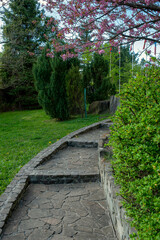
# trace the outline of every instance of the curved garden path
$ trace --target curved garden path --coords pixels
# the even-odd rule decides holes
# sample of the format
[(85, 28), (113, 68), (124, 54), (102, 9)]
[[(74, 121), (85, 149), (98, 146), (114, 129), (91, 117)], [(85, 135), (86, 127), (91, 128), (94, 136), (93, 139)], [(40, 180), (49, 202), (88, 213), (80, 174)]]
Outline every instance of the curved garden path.
[[(104, 127), (98, 128), (93, 128), (89, 131), (84, 131), (81, 135), (79, 131), (67, 140), (63, 140), (61, 144), (54, 146), (43, 152), (36, 157), (22, 169), (17, 177), (27, 176), (28, 182), (25, 192), (12, 212), (12, 214), (8, 214), (6, 219), (2, 221), (0, 217), (0, 222), (6, 222), (2, 228), (2, 233), (0, 239), (5, 240), (86, 240), (117, 240), (107, 206), (100, 180), (98, 161), (98, 141), (101, 135), (109, 133), (109, 129)], [(7, 203), (2, 204), (2, 200), (0, 200), (0, 204), (5, 207), (0, 213), (2, 214)], [(4, 201), (6, 193), (1, 196)], [(47, 152), (49, 153), (47, 157)]]

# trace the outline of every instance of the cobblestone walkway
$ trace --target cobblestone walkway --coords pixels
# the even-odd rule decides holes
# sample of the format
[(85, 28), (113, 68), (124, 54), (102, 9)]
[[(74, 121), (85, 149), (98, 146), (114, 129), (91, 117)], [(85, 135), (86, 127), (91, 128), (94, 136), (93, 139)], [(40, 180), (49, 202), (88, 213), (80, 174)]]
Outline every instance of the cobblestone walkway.
[[(6, 225), (3, 232), (2, 240), (72, 240), (116, 240), (115, 234), (107, 207), (102, 187), (99, 182), (81, 182), (83, 183), (61, 184), (30, 184), (27, 189), (17, 208), (13, 212)], [(68, 146), (60, 151), (37, 167), (35, 171), (46, 171), (50, 173), (58, 174), (60, 172), (70, 174), (77, 171), (79, 175), (98, 174), (98, 159), (97, 148), (89, 147), (90, 148)], [(72, 139), (76, 142), (97, 141), (100, 135), (108, 133), (108, 129), (96, 129)]]

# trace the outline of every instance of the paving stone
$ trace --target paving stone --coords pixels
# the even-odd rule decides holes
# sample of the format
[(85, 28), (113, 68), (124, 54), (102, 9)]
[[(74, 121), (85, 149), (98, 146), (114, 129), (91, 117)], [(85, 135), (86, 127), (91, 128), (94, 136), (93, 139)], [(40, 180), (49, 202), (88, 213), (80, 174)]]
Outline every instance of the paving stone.
[(54, 231), (48, 230), (46, 230), (42, 228), (37, 228), (39, 229), (36, 229), (32, 232), (28, 238), (28, 240), (46, 240), (54, 234)]
[(54, 237), (50, 239), (53, 240), (73, 240), (73, 238), (69, 237), (64, 236), (66, 237), (63, 236), (63, 239), (62, 236), (58, 235), (54, 235)]
[(107, 240), (107, 238), (103, 235), (92, 233), (81, 232), (77, 234), (74, 239), (77, 240), (86, 240), (84, 239), (91, 240)]
[(3, 238), (3, 240), (25, 240), (26, 239), (24, 235), (24, 234), (21, 233), (19, 234), (12, 235), (8, 236), (10, 235), (5, 235)]
[(87, 210), (80, 208), (74, 209), (76, 208), (72, 209), (74, 208), (71, 208), (72, 211), (76, 212), (78, 216), (83, 217), (85, 217), (90, 214), (89, 213)]
[(50, 226), (50, 229), (54, 231), (56, 235), (57, 234), (61, 234), (63, 229), (63, 228), (62, 224), (58, 224), (60, 225), (52, 226), (54, 225)]
[(76, 222), (76, 225), (85, 226), (85, 227), (98, 228), (99, 226), (93, 218), (92, 220), (92, 217), (88, 215), (87, 217), (82, 218)]
[(101, 229), (103, 233), (104, 233), (106, 237), (110, 238), (114, 238), (115, 236), (112, 226), (106, 226)]
[(55, 225), (54, 226), (59, 224), (59, 222), (60, 224), (62, 220), (60, 219), (55, 218), (51, 217), (53, 218), (42, 218), (42, 222), (43, 220), (46, 224), (47, 223), (51, 225)]
[(98, 224), (100, 224), (100, 226), (105, 227), (105, 226), (109, 226), (111, 223), (109, 214), (108, 216), (106, 215), (104, 215), (98, 219), (97, 220)]
[(32, 207), (37, 206), (41, 206), (42, 205), (50, 202), (50, 200), (43, 197), (44, 198), (36, 198), (28, 204)]
[(93, 232), (93, 228), (84, 226), (76, 225), (75, 224), (74, 228), (76, 231), (81, 232), (85, 232), (89, 233)]
[[(44, 203), (40, 205), (39, 206), (40, 209), (52, 209), (53, 208), (53, 204), (50, 202), (46, 202), (48, 203)], [(33, 207), (32, 206), (32, 208), (33, 208)]]
[(67, 212), (67, 213), (64, 218), (64, 220), (63, 218), (64, 223), (68, 224), (72, 224), (76, 222), (76, 221), (80, 219), (80, 217), (75, 213), (71, 212)]
[(73, 229), (75, 228), (69, 226), (65, 223), (63, 227), (62, 238), (63, 236), (63, 235), (68, 237), (72, 237), (77, 234), (77, 231)]
[(51, 214), (50, 210), (46, 209), (42, 209), (38, 208), (39, 209), (33, 209), (29, 210), (28, 215), (31, 219), (37, 219), (41, 218), (48, 217), (52, 216), (52, 212)]
[(21, 232), (22, 232), (29, 229), (33, 229), (38, 227), (42, 227), (45, 223), (41, 220), (37, 219), (31, 219), (27, 220), (22, 220), (20, 224), (19, 223), (18, 231)]
[(53, 201), (52, 204), (53, 202), (52, 206), (53, 205), (55, 209), (59, 209), (63, 207), (62, 206), (64, 202), (65, 201)]

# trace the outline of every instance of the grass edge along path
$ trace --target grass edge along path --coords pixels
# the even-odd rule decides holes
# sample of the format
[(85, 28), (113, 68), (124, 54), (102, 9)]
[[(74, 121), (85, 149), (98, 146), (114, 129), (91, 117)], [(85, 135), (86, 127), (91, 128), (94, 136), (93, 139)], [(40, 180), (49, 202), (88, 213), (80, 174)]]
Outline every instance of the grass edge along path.
[(99, 115), (90, 115), (86, 118), (77, 117), (66, 121), (60, 122), (47, 116), (43, 110), (33, 110), (31, 111), (20, 111), (14, 112), (0, 113), (0, 195), (2, 194), (7, 186), (12, 180), (18, 171), (39, 152), (68, 134), (83, 127), (87, 126), (95, 122), (97, 122), (109, 117), (111, 115), (103, 114), (101, 119)]

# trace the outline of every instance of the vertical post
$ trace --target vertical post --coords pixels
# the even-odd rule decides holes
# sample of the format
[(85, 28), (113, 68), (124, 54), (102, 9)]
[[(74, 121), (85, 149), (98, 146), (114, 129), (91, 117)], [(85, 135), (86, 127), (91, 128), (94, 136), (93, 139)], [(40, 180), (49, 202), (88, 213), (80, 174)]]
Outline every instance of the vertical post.
[(85, 118), (87, 118), (87, 114), (86, 105), (86, 88), (84, 88), (84, 99), (85, 111)]
[(112, 47), (110, 47), (110, 78), (111, 76), (111, 65), (112, 61), (111, 57)]
[(155, 44), (154, 53), (156, 58), (156, 42), (153, 44)]
[(133, 44), (132, 57), (132, 76), (133, 78), (133, 73), (134, 61), (134, 42)]
[(120, 52), (121, 54), (120, 49), (120, 45), (118, 50), (119, 54), (119, 94), (120, 92), (121, 77), (121, 69), (120, 71), (121, 65), (121, 57)]

